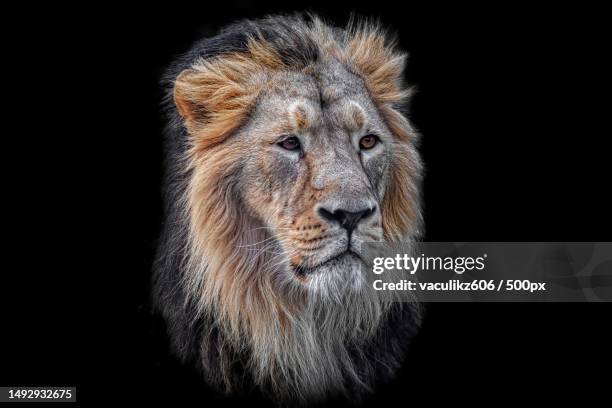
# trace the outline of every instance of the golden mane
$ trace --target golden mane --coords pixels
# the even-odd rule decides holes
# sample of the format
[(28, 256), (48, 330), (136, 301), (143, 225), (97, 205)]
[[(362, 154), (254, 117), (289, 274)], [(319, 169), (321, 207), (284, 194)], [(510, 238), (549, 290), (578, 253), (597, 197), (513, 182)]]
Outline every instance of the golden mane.
[[(360, 76), (390, 129), (398, 141), (398, 148), (392, 163), (393, 178), (384, 200), (383, 223), (386, 239), (398, 240), (420, 222), (417, 208), (418, 192), (415, 188), (406, 187), (405, 180), (418, 180), (421, 172), (421, 166), (413, 146), (418, 136), (405, 118), (397, 109), (410, 95), (410, 89), (403, 86), (403, 73), (406, 57), (377, 25), (361, 24), (347, 30), (344, 36), (338, 36), (320, 20), (315, 19), (307, 32), (327, 55), (332, 56), (342, 62), (346, 68)], [(287, 65), (272, 44), (260, 38), (250, 38), (246, 51), (221, 55), (212, 61), (202, 60), (180, 74), (175, 82), (174, 99), (192, 137), (193, 145), (190, 157), (191, 168), (196, 169), (202, 155), (211, 155), (208, 149), (224, 140), (243, 123), (260, 93), (268, 84), (271, 73), (280, 70), (313, 70), (312, 66), (303, 64)], [(207, 159), (206, 164), (215, 168), (221, 167), (213, 160)], [(227, 158), (222, 159), (223, 166), (229, 166)], [(233, 157), (231, 150), (227, 157)]]
[[(308, 397), (319, 384), (333, 384), (343, 392), (349, 392), (338, 378), (346, 376), (366, 390), (371, 386), (363, 378), (372, 367), (364, 365), (365, 373), (352, 366), (346, 349), (330, 350), (338, 358), (322, 365), (317, 356), (302, 350), (319, 341), (312, 338), (312, 331), (319, 330), (322, 336), (339, 336), (341, 332), (357, 344), (373, 335), (389, 306), (352, 297), (342, 301), (359, 303), (365, 312), (346, 314), (329, 326), (313, 327), (312, 315), (324, 313), (318, 306), (308, 306), (304, 292), (275, 277), (274, 268), (279, 264), (272, 253), (252, 249), (255, 244), (265, 242), (271, 238), (267, 229), (257, 227), (237, 198), (238, 166), (249, 146), (238, 140), (228, 140), (247, 120), (261, 92), (271, 85), (270, 80), (275, 71), (315, 72), (320, 60), (307, 61), (287, 58), (277, 45), (256, 34), (249, 37), (246, 49), (222, 53), (212, 58), (198, 60), (175, 77), (172, 100), (188, 132), (188, 145), (183, 160), (186, 185), (180, 198), (183, 217), (187, 220), (187, 247), (181, 284), (186, 290), (185, 304), (192, 302), (198, 306), (193, 320), (204, 318), (221, 331), (227, 348), (234, 350), (250, 349), (258, 358), (248, 362), (256, 384), (263, 384), (281, 394), (291, 394), (299, 399)], [(390, 177), (382, 205), (382, 222), (385, 239), (395, 241), (417, 235), (420, 218), (418, 186), (421, 174), (421, 164), (414, 145), (418, 136), (398, 108), (410, 95), (402, 80), (406, 57), (377, 25), (361, 24), (340, 32), (315, 19), (298, 27), (299, 35), (315, 44), (320, 54), (338, 61), (349, 71), (361, 78), (378, 110), (395, 138)], [(220, 363), (222, 389), (232, 390), (232, 363)], [(287, 390), (277, 381), (283, 377), (297, 385)]]

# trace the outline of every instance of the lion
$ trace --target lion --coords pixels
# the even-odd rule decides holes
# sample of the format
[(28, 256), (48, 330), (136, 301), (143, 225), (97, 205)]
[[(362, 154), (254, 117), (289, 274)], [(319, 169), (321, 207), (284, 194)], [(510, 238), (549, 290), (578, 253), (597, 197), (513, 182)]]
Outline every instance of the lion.
[(164, 191), (165, 215), (154, 272), (154, 302), (165, 320), (174, 352), (185, 362), (196, 365), (209, 385), (227, 394), (256, 388), (280, 403), (316, 402), (332, 396), (358, 401), (379, 383), (391, 379), (401, 364), (409, 341), (418, 331), (423, 313), (416, 303), (384, 301), (368, 290), (361, 272), (363, 242), (415, 242), (422, 233), (420, 194), (423, 167), (417, 148), (419, 136), (403, 113), (410, 91), (402, 79), (406, 57), (379, 23), (353, 21), (343, 28), (334, 27), (313, 15), (297, 15), (240, 21), (223, 29), (218, 35), (196, 42), (190, 50), (176, 59), (163, 78), (164, 96), (166, 170)]

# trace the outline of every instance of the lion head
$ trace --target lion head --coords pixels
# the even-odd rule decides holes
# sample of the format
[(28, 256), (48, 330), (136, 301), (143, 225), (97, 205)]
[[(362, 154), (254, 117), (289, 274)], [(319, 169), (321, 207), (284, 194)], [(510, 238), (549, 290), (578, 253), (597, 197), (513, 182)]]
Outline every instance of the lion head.
[(414, 307), (403, 313), (364, 290), (362, 243), (369, 242), (412, 240), (418, 235), (420, 222), (419, 187), (421, 164), (415, 145), (418, 137), (400, 110), (409, 94), (402, 81), (405, 56), (376, 24), (354, 24), (344, 29), (330, 27), (317, 17), (277, 17), (237, 23), (211, 39), (201, 41), (175, 63), (168, 76), (168, 161), (167, 218), (156, 275), (156, 298), (168, 322), (177, 352), (186, 359), (195, 359), (211, 383), (229, 392), (248, 381), (284, 400), (311, 400), (335, 393), (359, 395), (372, 387), (380, 371), (392, 371), (402, 358), (374, 345), (390, 342), (382, 333), (397, 312), (413, 323), (417, 321)]

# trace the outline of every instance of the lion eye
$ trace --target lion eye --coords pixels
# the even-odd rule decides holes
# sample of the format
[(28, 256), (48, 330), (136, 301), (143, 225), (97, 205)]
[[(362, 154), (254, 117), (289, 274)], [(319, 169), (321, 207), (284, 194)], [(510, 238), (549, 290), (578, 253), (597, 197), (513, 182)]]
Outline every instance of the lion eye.
[(364, 150), (368, 150), (371, 149), (378, 143), (379, 139), (376, 135), (367, 135), (363, 137), (362, 137), (359, 142), (360, 149)]
[(278, 143), (278, 145), (287, 150), (296, 150), (300, 148), (300, 143), (298, 138), (294, 136), (291, 136), (287, 138)]

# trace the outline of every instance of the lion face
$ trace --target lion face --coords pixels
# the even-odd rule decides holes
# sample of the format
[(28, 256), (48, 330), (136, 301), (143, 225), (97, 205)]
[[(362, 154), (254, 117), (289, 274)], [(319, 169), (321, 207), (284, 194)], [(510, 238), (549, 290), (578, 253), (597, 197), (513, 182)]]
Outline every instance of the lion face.
[[(350, 393), (369, 390), (375, 376), (377, 356), (371, 362), (360, 350), (369, 342), (376, 342), (380, 327), (388, 318), (392, 306), (367, 289), (360, 273), (365, 242), (411, 240), (419, 234), (420, 208), (419, 203), (420, 159), (415, 146), (417, 135), (399, 109), (409, 94), (401, 82), (405, 57), (377, 26), (365, 24), (341, 30), (328, 26), (315, 17), (311, 21), (278, 17), (237, 26), (208, 42), (198, 43), (171, 75), (168, 133), (175, 151), (170, 152), (175, 172), (169, 183), (168, 207), (173, 209), (160, 262), (161, 292), (168, 298), (182, 294), (179, 311), (169, 307), (166, 313), (174, 328), (184, 327), (175, 321), (186, 321), (182, 334), (194, 332), (202, 320), (203, 332), (192, 333), (199, 343), (195, 351), (208, 378), (226, 391), (242, 383), (233, 371), (234, 361), (240, 359), (255, 384), (284, 398), (313, 399), (335, 392)], [(178, 336), (178, 351), (186, 355), (191, 343)], [(386, 367), (396, 367), (396, 359), (387, 359)]]
[(375, 107), (361, 79), (337, 65), (318, 72), (316, 76), (299, 73), (281, 73), (272, 78), (274, 86), (262, 94), (256, 109), (238, 137), (245, 150), (241, 191), (243, 201), (250, 214), (257, 218), (277, 241), (285, 254), (292, 273), (300, 282), (310, 282), (312, 275), (334, 273), (335, 269), (359, 268), (362, 242), (383, 240), (381, 208), (388, 176), (394, 139)]
[(408, 122), (395, 108), (407, 93), (400, 85), (404, 56), (395, 52), (376, 31), (362, 32), (340, 40), (321, 25), (308, 34), (315, 41), (326, 45), (318, 53), (327, 57), (301, 61), (282, 59), (284, 51), (262, 39), (249, 41), (246, 52), (227, 54), (211, 61), (201, 60), (182, 72), (175, 81), (174, 101), (190, 136), (191, 146), (186, 161), (192, 174), (187, 197), (191, 218), (192, 249), (213, 264), (212, 269), (244, 269), (231, 247), (249, 246), (257, 252), (254, 257), (257, 263), (276, 266), (274, 274), (281, 270), (297, 282), (313, 288), (337, 279), (341, 270), (344, 280), (354, 278), (362, 261), (361, 245), (368, 241), (392, 240), (414, 235), (418, 224), (418, 184), (420, 165), (414, 145), (415, 135)]

